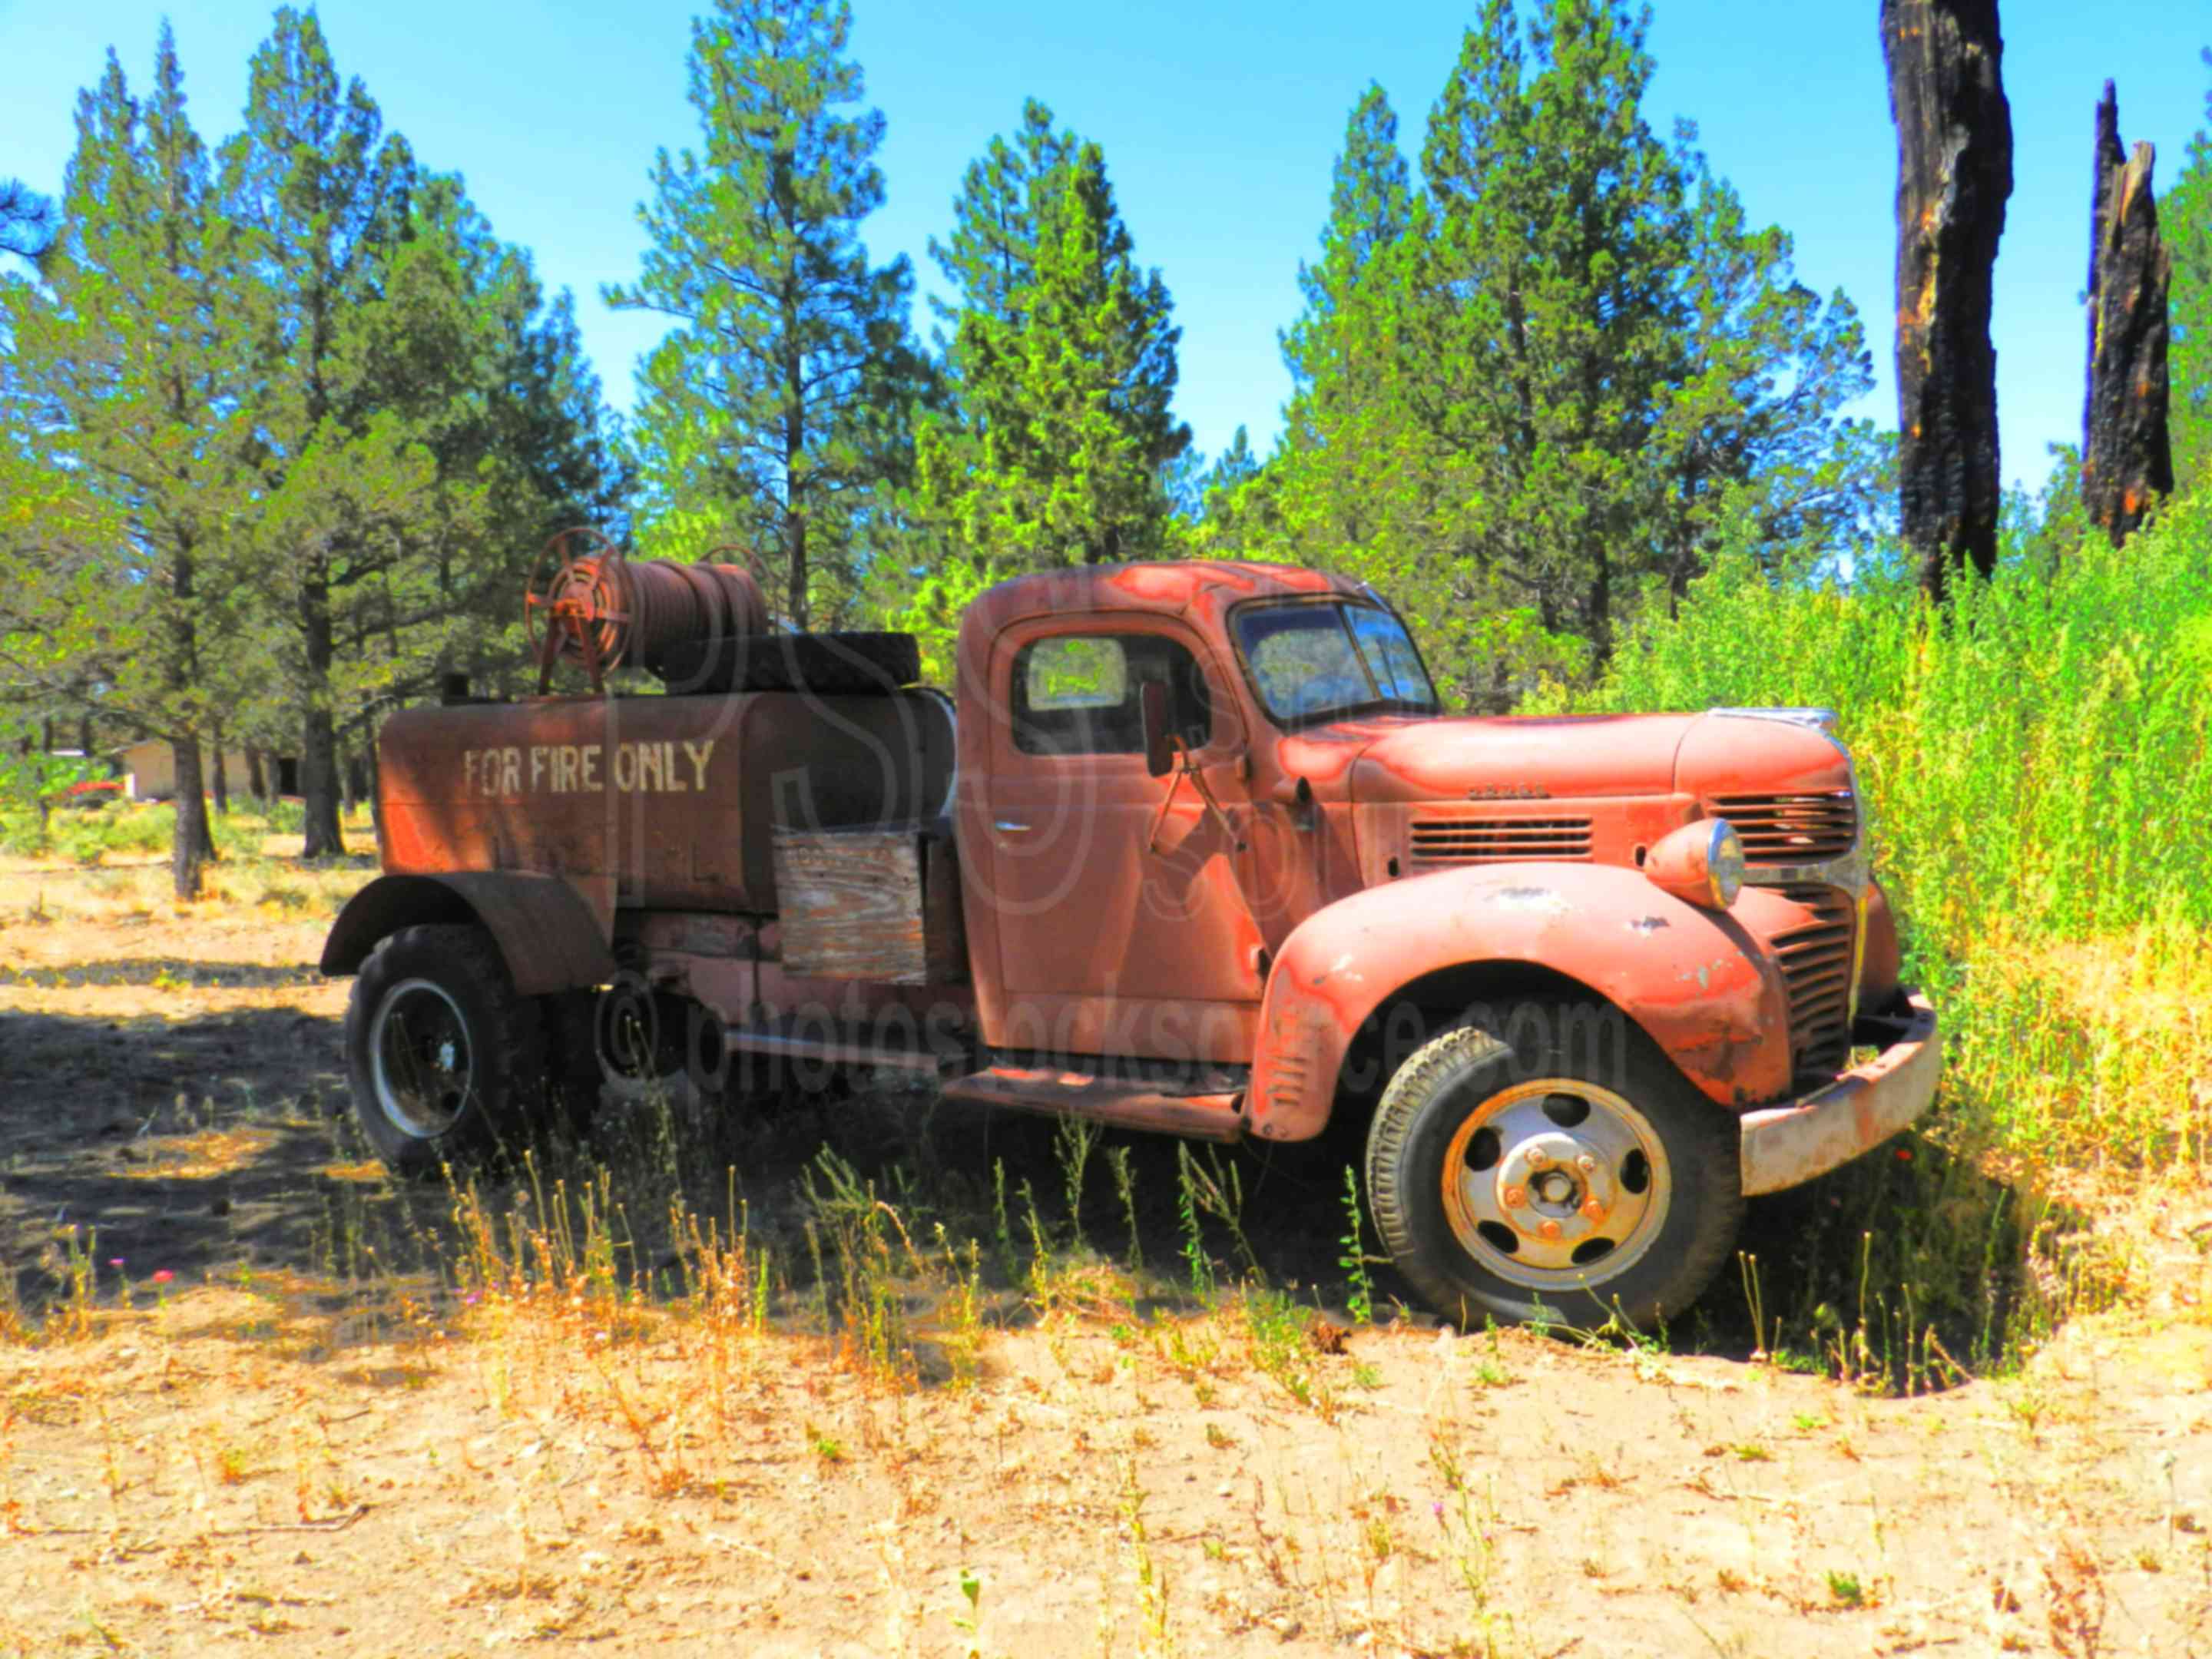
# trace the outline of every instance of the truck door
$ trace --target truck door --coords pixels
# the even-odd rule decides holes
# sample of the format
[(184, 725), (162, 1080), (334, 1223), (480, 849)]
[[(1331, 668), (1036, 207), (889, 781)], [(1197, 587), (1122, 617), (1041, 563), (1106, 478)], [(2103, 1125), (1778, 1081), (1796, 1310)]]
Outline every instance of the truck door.
[(1200, 638), (1165, 619), (1051, 618), (1008, 630), (994, 650), (989, 687), (1004, 718), (994, 720), (981, 826), (989, 851), (988, 903), (968, 910), (991, 918), (1003, 994), (993, 1046), (1056, 1055), (1109, 1055), (1222, 1062), (1249, 1061), (1256, 1024), (1260, 934), (1242, 895), (1233, 837), (1188, 778), (1149, 776), (1144, 750), (1139, 687), (1155, 678), (1170, 686), (1170, 720), (1231, 821), (1248, 815), (1235, 764), (1245, 738), (1230, 686)]

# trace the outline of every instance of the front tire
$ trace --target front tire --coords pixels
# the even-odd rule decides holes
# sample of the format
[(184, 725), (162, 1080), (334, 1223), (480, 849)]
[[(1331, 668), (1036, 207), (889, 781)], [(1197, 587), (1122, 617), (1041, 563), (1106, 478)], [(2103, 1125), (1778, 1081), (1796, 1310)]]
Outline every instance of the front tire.
[(1742, 1210), (1736, 1121), (1698, 1092), (1640, 1032), (1620, 1024), (1609, 1043), (1570, 1041), (1584, 1024), (1555, 1009), (1523, 1006), (1492, 1024), (1465, 1024), (1419, 1048), (1389, 1081), (1369, 1130), (1365, 1171), (1376, 1224), (1400, 1269), (1437, 1313), (1455, 1322), (1599, 1325), (1615, 1316), (1644, 1328), (1679, 1314), (1703, 1291), (1734, 1248)]
[(480, 1162), (526, 1128), (529, 1109), (548, 1091), (549, 1074), (544, 1013), (537, 1000), (520, 996), (496, 945), (482, 927), (438, 924), (408, 927), (385, 939), (362, 964), (354, 987), (344, 1025), (348, 1069), (356, 1119), (378, 1158), (397, 1176), (423, 1178), (447, 1164)]

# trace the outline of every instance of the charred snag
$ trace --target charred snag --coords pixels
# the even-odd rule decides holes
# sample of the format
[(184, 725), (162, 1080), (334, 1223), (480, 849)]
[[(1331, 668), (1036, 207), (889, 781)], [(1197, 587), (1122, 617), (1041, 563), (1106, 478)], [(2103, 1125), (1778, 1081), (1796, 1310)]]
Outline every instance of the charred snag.
[(2130, 155), (2121, 146), (2115, 86), (2107, 80), (2097, 111), (2088, 285), (2088, 348), (2081, 485), (2085, 509), (2117, 549), (2139, 525), (2154, 498), (2172, 492), (2174, 482), (2169, 428), (2168, 319), (2171, 258), (2161, 238), (2153, 190), (2154, 146), (2139, 141)]
[(1996, 0), (1882, 0), (1881, 16), (1893, 118), (1899, 135), (1896, 362), (1899, 399), (1901, 528), (1920, 562), (1922, 587), (1940, 599), (1954, 568), (1963, 564), (1986, 576), (1995, 567), (2000, 488), (1994, 349), (1990, 339), (1993, 267), (2012, 183), (2010, 115), (1999, 71), (2002, 49)]

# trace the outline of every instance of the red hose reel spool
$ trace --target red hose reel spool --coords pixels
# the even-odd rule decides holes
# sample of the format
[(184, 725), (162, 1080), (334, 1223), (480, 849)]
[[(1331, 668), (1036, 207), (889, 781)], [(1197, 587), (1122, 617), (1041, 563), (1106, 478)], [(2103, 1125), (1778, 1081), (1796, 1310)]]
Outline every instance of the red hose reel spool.
[(627, 661), (647, 661), (659, 650), (679, 641), (769, 632), (768, 613), (760, 583), (751, 573), (728, 564), (631, 562), (606, 536), (586, 526), (558, 532), (550, 539), (526, 592), (526, 628), (539, 666), (538, 695), (549, 692), (555, 665), (563, 660), (583, 667), (595, 693), (605, 691), (606, 676)]

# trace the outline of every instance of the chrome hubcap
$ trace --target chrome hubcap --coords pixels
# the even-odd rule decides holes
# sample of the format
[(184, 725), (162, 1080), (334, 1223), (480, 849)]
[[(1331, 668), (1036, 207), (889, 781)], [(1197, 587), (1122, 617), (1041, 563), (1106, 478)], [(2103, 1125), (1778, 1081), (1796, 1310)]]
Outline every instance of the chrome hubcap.
[(386, 993), (374, 1015), (368, 1045), (373, 1081), (379, 1103), (389, 1119), (408, 1134), (432, 1139), (453, 1129), (470, 1096), (473, 1078), (472, 1055), (466, 1024), (454, 1000), (436, 982), (418, 978), (403, 981)]
[(1524, 1288), (1557, 1291), (1613, 1279), (1635, 1263), (1656, 1238), (1670, 1206), (1671, 1173), (1662, 1145), (1650, 1121), (1621, 1096), (1579, 1079), (1549, 1079), (1517, 1085), (1485, 1100), (1459, 1127), (1448, 1150), (1443, 1176), (1443, 1206), (1461, 1245), (1486, 1271)]

